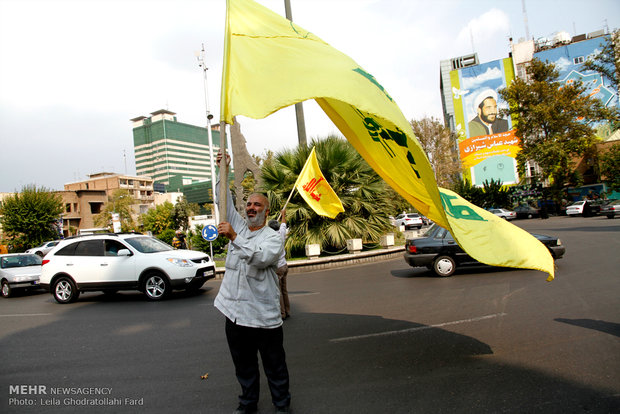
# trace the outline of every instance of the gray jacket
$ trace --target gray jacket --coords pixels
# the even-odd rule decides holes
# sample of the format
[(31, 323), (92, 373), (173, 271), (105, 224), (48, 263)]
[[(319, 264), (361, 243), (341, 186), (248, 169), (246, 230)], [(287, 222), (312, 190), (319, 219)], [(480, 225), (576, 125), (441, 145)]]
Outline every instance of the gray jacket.
[(235, 240), (229, 243), (226, 261), (224, 278), (215, 301), (215, 307), (229, 319), (239, 325), (250, 327), (275, 328), (282, 325), (279, 297), (280, 295), (278, 278), (275, 272), (279, 258), (283, 251), (283, 243), (280, 235), (267, 226), (255, 231), (250, 231), (244, 218), (235, 210), (229, 191), (228, 195), (227, 208), (227, 219), (237, 234)]

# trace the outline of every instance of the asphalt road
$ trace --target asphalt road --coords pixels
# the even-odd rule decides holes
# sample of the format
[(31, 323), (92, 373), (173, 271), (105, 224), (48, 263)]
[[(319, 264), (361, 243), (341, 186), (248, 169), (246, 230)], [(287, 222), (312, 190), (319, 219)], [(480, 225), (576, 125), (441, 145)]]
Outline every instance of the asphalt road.
[[(460, 270), (451, 278), (437, 278), (425, 269), (412, 269), (401, 259), (288, 276), (293, 317), (285, 322), (285, 344), (290, 371), (293, 413), (620, 413), (620, 220), (601, 217), (583, 218), (555, 217), (514, 222), (525, 229), (560, 236), (568, 252), (557, 264), (556, 281), (546, 282), (546, 274), (534, 271), (479, 267)], [(170, 300), (150, 304), (139, 293), (125, 292), (110, 298), (98, 293), (83, 294), (77, 303), (59, 306), (48, 293), (31, 294), (0, 301), (0, 412), (19, 413), (143, 412), (154, 413), (230, 413), (235, 408), (238, 389), (224, 335), (224, 319), (212, 305), (220, 283), (210, 280), (198, 295), (175, 293)], [(260, 413), (273, 412), (266, 382), (263, 376)]]

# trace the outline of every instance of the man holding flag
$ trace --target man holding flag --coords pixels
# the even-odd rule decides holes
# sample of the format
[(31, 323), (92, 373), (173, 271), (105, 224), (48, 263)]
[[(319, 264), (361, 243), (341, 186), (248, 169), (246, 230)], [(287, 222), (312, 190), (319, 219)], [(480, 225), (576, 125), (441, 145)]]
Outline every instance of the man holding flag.
[[(246, 222), (236, 210), (229, 191), (226, 192), (226, 220), (218, 224), (218, 232), (230, 240), (225, 266), (225, 275), (213, 305), (226, 317), (225, 330), (230, 352), (235, 366), (235, 372), (242, 389), (236, 414), (248, 414), (257, 412), (260, 389), (260, 375), (257, 354), (260, 353), (276, 412), (288, 413), (291, 397), (289, 391), (289, 375), (285, 358), (278, 277), (275, 272), (283, 249), (281, 236), (266, 225), (266, 219), (269, 213), (269, 201), (263, 194), (255, 193), (249, 196), (246, 205)], [(221, 151), (217, 156), (216, 162), (219, 167), (222, 157)], [(216, 193), (217, 202), (222, 204), (222, 197)]]

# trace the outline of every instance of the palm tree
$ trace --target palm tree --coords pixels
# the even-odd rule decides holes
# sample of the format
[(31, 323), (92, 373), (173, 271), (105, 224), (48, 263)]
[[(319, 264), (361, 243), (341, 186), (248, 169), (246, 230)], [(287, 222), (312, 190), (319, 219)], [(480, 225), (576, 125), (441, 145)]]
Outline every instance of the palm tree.
[(342, 202), (345, 212), (339, 214), (334, 220), (316, 214), (296, 191), (287, 207), (287, 220), (290, 230), (285, 246), (288, 253), (301, 253), (307, 244), (320, 244), (323, 251), (330, 252), (340, 251), (345, 248), (348, 239), (361, 238), (364, 243), (377, 243), (382, 235), (393, 229), (388, 218), (395, 210), (386, 196), (388, 186), (362, 158), (348, 141), (334, 136), (330, 136), (322, 141), (313, 139), (309, 146), (300, 146), (293, 150), (286, 150), (275, 155), (272, 159), (265, 162), (262, 167), (263, 189), (269, 197), (272, 215), (275, 218), (285, 203), (314, 145), (320, 168), (326, 180), (331, 186)]

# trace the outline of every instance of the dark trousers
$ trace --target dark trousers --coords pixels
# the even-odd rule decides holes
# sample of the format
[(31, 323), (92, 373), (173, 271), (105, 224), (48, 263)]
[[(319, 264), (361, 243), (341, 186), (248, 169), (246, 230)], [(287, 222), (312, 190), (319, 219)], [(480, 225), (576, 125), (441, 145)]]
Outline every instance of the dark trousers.
[(246, 406), (256, 406), (259, 400), (260, 384), (260, 375), (257, 354), (260, 353), (263, 366), (269, 385), (273, 404), (279, 408), (290, 405), (289, 376), (285, 358), (285, 353), (283, 345), (283, 330), (281, 326), (275, 329), (253, 328), (240, 326), (226, 318), (226, 334), (229, 347), (235, 368), (236, 375), (242, 389), (242, 393), (239, 397), (240, 403)]

